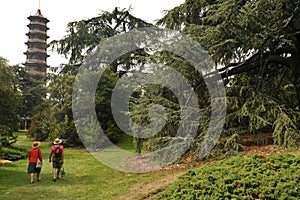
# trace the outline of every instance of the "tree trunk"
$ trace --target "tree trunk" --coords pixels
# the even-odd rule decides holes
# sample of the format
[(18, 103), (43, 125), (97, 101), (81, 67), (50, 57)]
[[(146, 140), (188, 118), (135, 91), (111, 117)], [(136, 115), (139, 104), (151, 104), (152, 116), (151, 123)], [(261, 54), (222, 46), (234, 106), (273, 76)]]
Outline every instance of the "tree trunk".
[(298, 79), (299, 80), (295, 81), (295, 82), (294, 85), (295, 83), (296, 92), (298, 103), (298, 109), (300, 109), (300, 79), (299, 81), (300, 77), (299, 79), (300, 75), (300, 70), (296, 70), (299, 72), (295, 73), (295, 79), (297, 75)]
[(143, 139), (141, 138), (136, 138), (136, 152), (139, 156), (141, 154), (142, 150), (143, 143)]
[(296, 51), (292, 62), (292, 66), (294, 77), (294, 84), (296, 91), (297, 98), (298, 102), (298, 109), (300, 109), (300, 40), (298, 39), (296, 43)]

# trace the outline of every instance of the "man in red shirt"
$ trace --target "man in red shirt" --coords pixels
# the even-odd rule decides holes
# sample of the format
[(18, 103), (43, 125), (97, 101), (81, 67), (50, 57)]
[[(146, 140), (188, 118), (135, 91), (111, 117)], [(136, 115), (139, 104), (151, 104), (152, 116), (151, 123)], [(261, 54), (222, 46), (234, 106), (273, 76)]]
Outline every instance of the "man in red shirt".
[(37, 168), (36, 165), (38, 158), (42, 161), (42, 152), (39, 148), (40, 144), (41, 143), (36, 141), (35, 143), (34, 141), (28, 155), (29, 160), (28, 169), (28, 174), (30, 174), (30, 182), (33, 183), (34, 183), (34, 173), (37, 173), (37, 181), (39, 181), (41, 180), (40, 171), (41, 173), (41, 168)]
[(53, 169), (52, 170), (53, 177), (53, 181), (57, 181), (55, 180), (59, 179), (59, 174), (62, 166), (64, 162), (64, 148), (61, 144), (62, 142), (63, 141), (58, 138), (56, 138), (53, 143), (54, 144), (51, 148), (50, 154), (49, 157), (49, 162), (53, 161), (52, 162)]

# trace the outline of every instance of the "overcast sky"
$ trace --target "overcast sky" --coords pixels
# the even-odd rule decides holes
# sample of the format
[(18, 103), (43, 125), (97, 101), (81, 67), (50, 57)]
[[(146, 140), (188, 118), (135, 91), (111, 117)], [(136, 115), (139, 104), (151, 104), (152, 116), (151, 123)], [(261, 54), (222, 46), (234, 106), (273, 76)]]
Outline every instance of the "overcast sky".
[[(40, 8), (43, 15), (51, 21), (46, 25), (50, 28), (48, 31), (48, 36), (50, 37), (47, 42), (60, 39), (66, 34), (66, 27), (68, 22), (91, 18), (97, 16), (102, 11), (112, 11), (115, 7), (126, 8), (132, 7), (132, 14), (149, 22), (153, 22), (163, 16), (163, 11), (168, 10), (177, 6), (184, 2), (184, 0), (40, 0)], [(26, 56), (23, 54), (27, 48), (25, 44), (28, 38), (25, 34), (28, 32), (28, 27), (29, 21), (27, 17), (35, 14), (39, 6), (39, 0), (9, 0), (5, 1), (1, 1), (0, 10), (1, 29), (0, 32), (0, 56), (1, 56), (9, 60), (9, 64), (13, 65), (25, 62)], [(65, 61), (59, 56), (52, 52), (48, 51), (49, 57), (47, 61), (50, 66), (55, 67)]]

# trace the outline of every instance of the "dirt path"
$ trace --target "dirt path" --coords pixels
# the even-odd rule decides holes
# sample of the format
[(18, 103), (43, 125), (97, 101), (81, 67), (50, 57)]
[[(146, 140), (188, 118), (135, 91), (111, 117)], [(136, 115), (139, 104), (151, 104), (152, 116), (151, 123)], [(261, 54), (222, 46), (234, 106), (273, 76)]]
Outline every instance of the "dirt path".
[(174, 182), (177, 181), (178, 177), (182, 175), (185, 172), (177, 172), (175, 173), (166, 175), (160, 179), (150, 183), (144, 183), (142, 184), (138, 183), (132, 187), (123, 195), (115, 199), (118, 200), (149, 200), (154, 199), (157, 194), (164, 190)]

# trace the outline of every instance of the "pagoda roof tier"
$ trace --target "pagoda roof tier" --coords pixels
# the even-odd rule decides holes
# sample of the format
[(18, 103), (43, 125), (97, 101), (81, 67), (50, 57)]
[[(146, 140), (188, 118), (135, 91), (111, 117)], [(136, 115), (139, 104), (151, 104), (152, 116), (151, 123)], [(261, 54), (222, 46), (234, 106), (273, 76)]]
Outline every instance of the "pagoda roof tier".
[(28, 51), (24, 52), (24, 54), (29, 56), (34, 55), (38, 55), (44, 57), (42, 58), (46, 58), (50, 56), (50, 54), (49, 56), (46, 52), (34, 51)]
[(43, 16), (40, 9), (38, 9), (35, 15), (29, 16), (28, 19), (32, 21), (35, 20), (39, 20), (44, 22), (47, 23), (49, 22), (49, 20)]
[(39, 52), (46, 53), (46, 51), (47, 53), (46, 48), (42, 48), (32, 47), (33, 48), (28, 48), (26, 52)]
[(28, 41), (24, 43), (29, 47), (31, 47), (37, 45), (45, 45), (44, 49), (45, 48), (48, 46), (46, 42), (46, 41), (41, 42), (43, 41)]
[(30, 66), (34, 67), (45, 68), (49, 67), (46, 63), (32, 62), (27, 62), (27, 60), (24, 64), (24, 66), (28, 67), (32, 67)]
[[(38, 78), (42, 76), (45, 76), (46, 74), (46, 68), (44, 68), (41, 70), (32, 69), (34, 70), (30, 69), (28, 69), (28, 72), (34, 75), (34, 76), (38, 76)], [(35, 66), (31, 66), (28, 68), (37, 68)]]
[(38, 24), (44, 26), (48, 26), (44, 23), (39, 21), (30, 21), (29, 25), (30, 24)]
[(46, 26), (41, 24), (35, 23), (31, 23), (26, 26), (30, 28), (28, 29), (34, 30), (34, 29), (46, 31), (50, 29)]
[(31, 28), (27, 34), (30, 33), (38, 33), (42, 34), (47, 35), (47, 32), (42, 30), (36, 30), (38, 29), (31, 30)]
[(50, 21), (46, 18), (37, 16), (30, 16), (26, 19), (29, 19), (31, 21), (40, 21), (44, 23), (48, 23)]
[(49, 38), (49, 36), (48, 36), (44, 33), (39, 32), (35, 32), (29, 31), (31, 32), (26, 33), (27, 36), (32, 37), (32, 36), (37, 38), (44, 39), (45, 40)]

